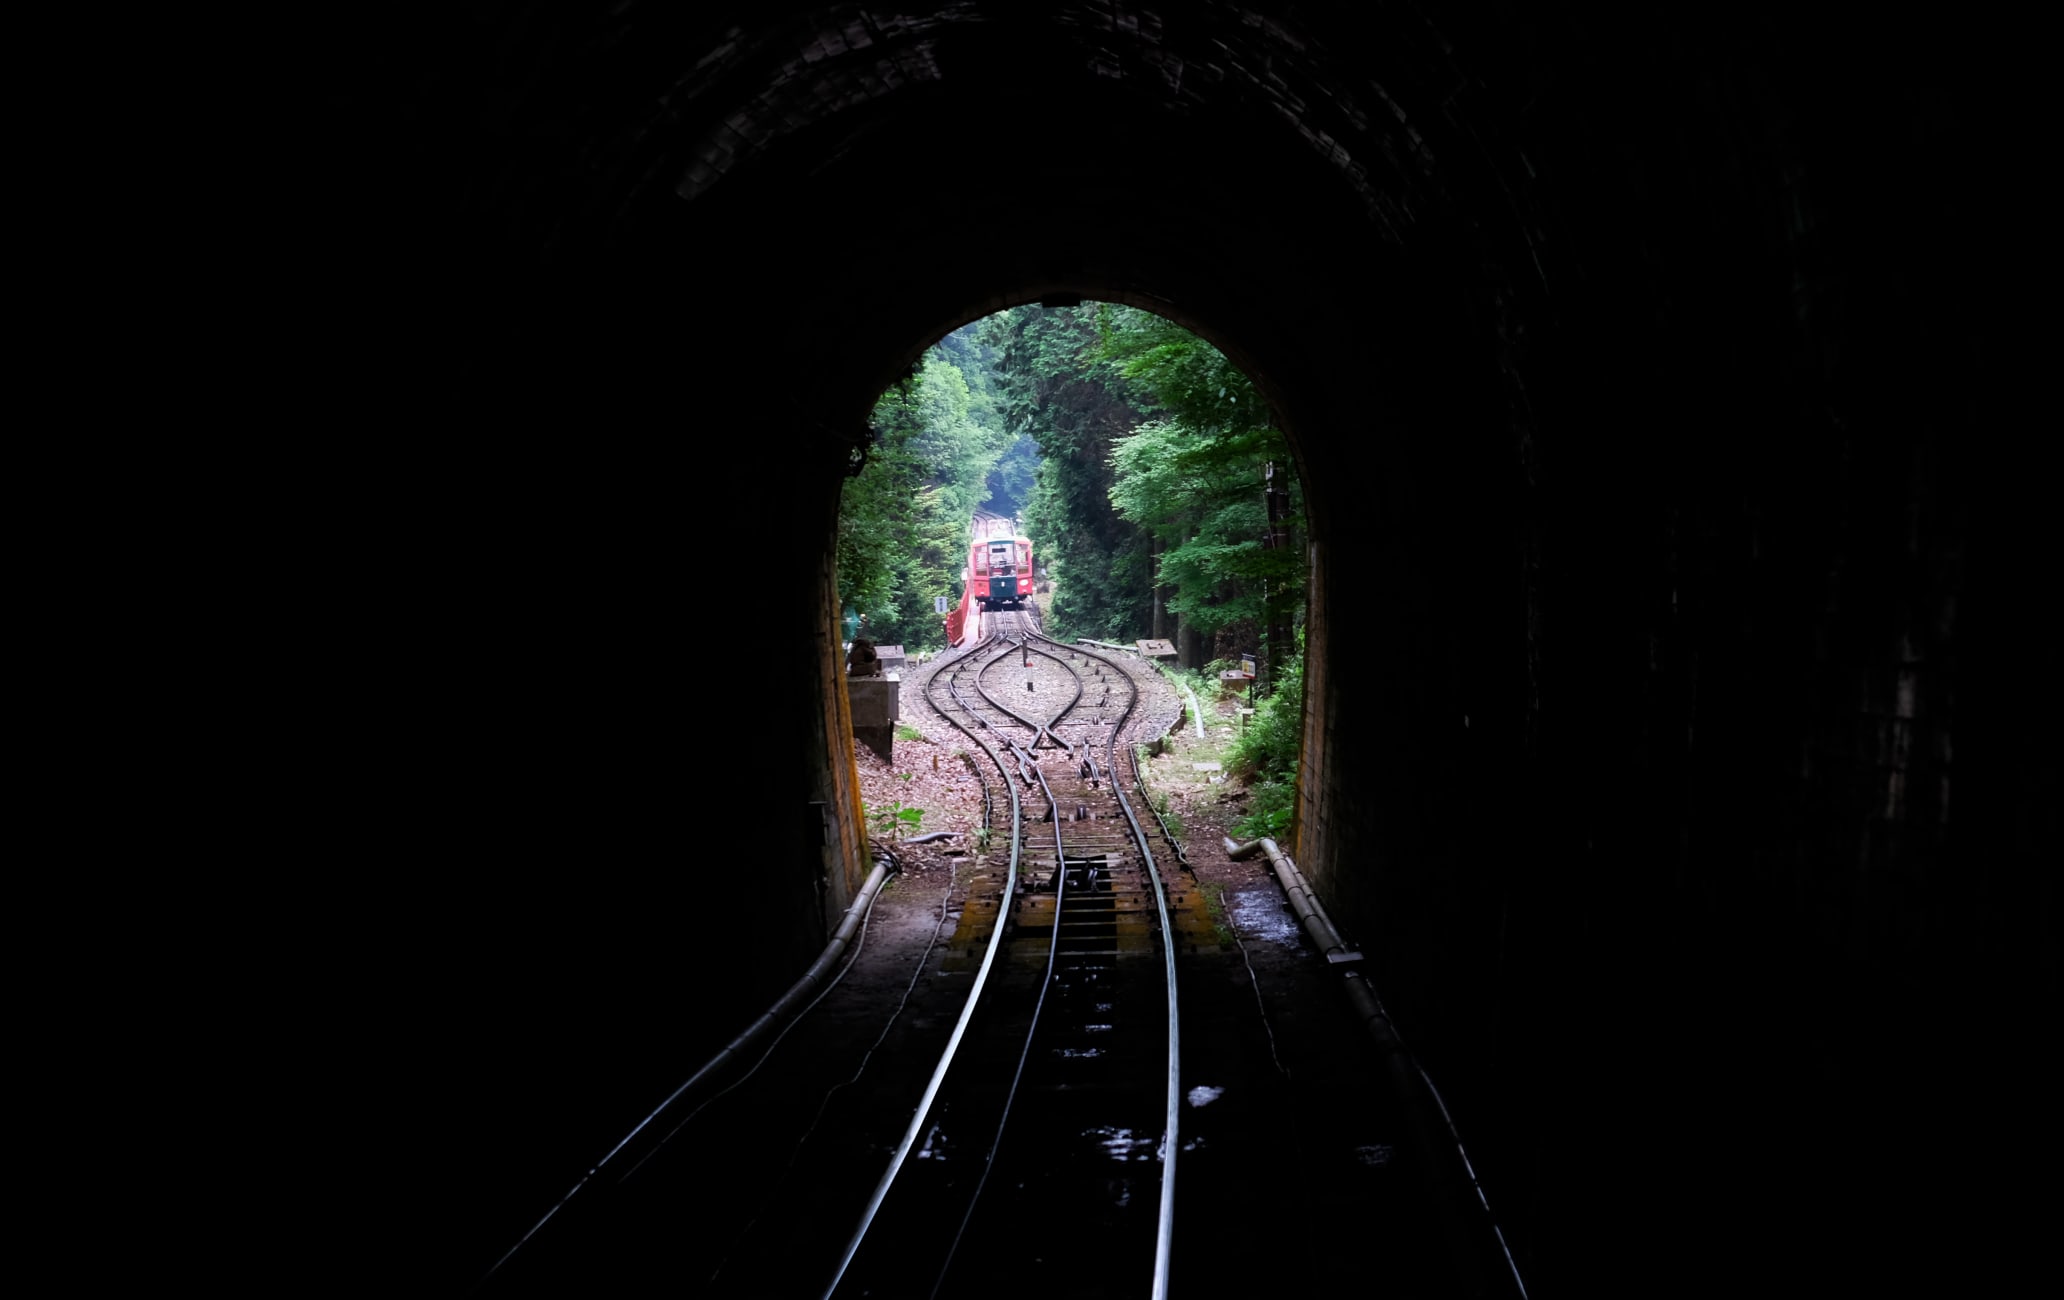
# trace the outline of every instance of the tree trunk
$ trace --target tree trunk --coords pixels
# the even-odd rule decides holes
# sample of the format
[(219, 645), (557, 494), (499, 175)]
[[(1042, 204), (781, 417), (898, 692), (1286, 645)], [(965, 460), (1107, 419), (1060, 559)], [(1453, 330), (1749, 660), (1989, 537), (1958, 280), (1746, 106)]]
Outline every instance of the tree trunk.
[(1167, 589), (1159, 581), (1159, 562), (1163, 548), (1162, 541), (1155, 537), (1150, 543), (1150, 555), (1155, 577), (1152, 596), (1151, 638), (1158, 640), (1169, 639), (1168, 615), (1166, 608)]
[[(1292, 642), (1288, 594), (1281, 584), (1264, 583), (1264, 605), (1266, 612), (1266, 629), (1264, 653), (1254, 694), (1258, 697), (1272, 692), (1282, 667), (1289, 656)], [(1263, 540), (1265, 550), (1287, 549), (1291, 541), (1288, 520), (1289, 506), (1287, 489), (1277, 482), (1275, 464), (1271, 461), (1264, 466), (1264, 485), (1267, 519), (1267, 531)]]

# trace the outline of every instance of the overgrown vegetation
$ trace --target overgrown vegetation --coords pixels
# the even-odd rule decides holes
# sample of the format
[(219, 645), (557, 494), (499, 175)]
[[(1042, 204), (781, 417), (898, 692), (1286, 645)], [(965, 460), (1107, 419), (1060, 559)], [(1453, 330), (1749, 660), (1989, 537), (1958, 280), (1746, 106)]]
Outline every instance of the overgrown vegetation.
[(897, 800), (885, 805), (869, 808), (866, 813), (878, 832), (899, 840), (904, 833), (917, 833), (925, 814), (923, 809), (904, 805)]
[(1150, 635), (1175, 641), (1185, 665), (1252, 651), (1260, 659), (1265, 695), (1287, 655), (1303, 601), (1302, 504), (1284, 437), (1271, 424), (1266, 403), (1245, 375), (1211, 344), (1166, 319), (1128, 307), (1091, 303), (1070, 307), (1023, 306), (998, 313), (948, 334), (878, 406), (866, 469), (847, 486), (840, 515), (839, 578), (842, 597), (870, 637), (920, 652), (942, 644), (936, 597), (959, 598), (969, 515), (978, 507), (1021, 518), (1052, 591), (1050, 633), (1124, 641)]
[[(1113, 445), (1112, 508), (1152, 539), (1157, 583), (1180, 627), (1211, 646), (1210, 658), (1254, 650), (1265, 669), (1264, 691), (1291, 653), (1291, 634), (1303, 603), (1302, 507), (1285, 436), (1271, 425), (1266, 403), (1247, 377), (1211, 344), (1164, 318), (1131, 308), (1104, 305), (1099, 314), (1099, 358), (1147, 398), (1153, 416)], [(1193, 650), (1184, 662), (1206, 657)]]
[(1146, 417), (1131, 388), (1101, 357), (1096, 304), (1068, 308), (1020, 307), (982, 321), (982, 337), (995, 347), (999, 360), (997, 392), (1005, 427), (1032, 440), (1040, 451), (1036, 477), (1023, 511), (1026, 530), (1054, 587), (1048, 634), (1063, 638), (1131, 639), (1150, 634), (1153, 599), (1150, 544), (1138, 528), (1111, 509), (1111, 449)]
[(1184, 820), (1165, 791), (1155, 794), (1153, 806), (1159, 818), (1167, 830), (1169, 835), (1179, 841), (1185, 838), (1187, 829)]
[(1263, 665), (1264, 693), (1287, 654), (1303, 601), (1302, 505), (1285, 439), (1271, 424), (1266, 403), (1245, 375), (1212, 345), (1170, 321), (1134, 308), (1094, 303), (1068, 308), (1020, 307), (987, 319), (979, 335), (997, 356), (996, 404), (1005, 427), (1035, 441), (1042, 457), (1024, 512), (1026, 526), (1054, 582), (1051, 631), (1060, 636), (1126, 640), (1149, 635), (1176, 641), (1183, 663), (1193, 666), (1213, 657), (1254, 651)]
[(841, 500), (837, 545), (838, 582), (842, 604), (858, 618), (857, 631), (879, 643), (903, 644), (912, 653), (944, 646), (943, 628), (934, 607), (937, 596), (958, 602), (970, 515), (991, 498), (990, 475), (1014, 439), (998, 425), (990, 375), (981, 368), (975, 386), (949, 356), (984, 358), (970, 326), (941, 341), (906, 380), (883, 395), (873, 414), (874, 439), (861, 472), (846, 483)]
[[(1210, 660), (1255, 652), (1261, 671), (1254, 716), (1226, 756), (1229, 773), (1253, 789), (1242, 834), (1281, 834), (1289, 828), (1302, 714), (1301, 630), (1305, 572), (1301, 497), (1284, 436), (1272, 426), (1267, 404), (1245, 375), (1211, 344), (1151, 312), (1092, 302), (1072, 307), (1022, 306), (950, 333), (877, 407), (867, 467), (845, 488), (838, 553), (840, 593), (869, 637), (920, 653), (944, 644), (936, 597), (960, 600), (970, 513), (979, 507), (1020, 518), (1052, 589), (1046, 630), (1055, 637), (1125, 640), (1151, 636), (1173, 640), (1192, 674)], [(1207, 701), (1218, 689), (1214, 673), (1191, 680)]]
[(1303, 637), (1299, 631), (1295, 653), (1286, 660), (1279, 673), (1276, 692), (1256, 702), (1255, 713), (1225, 751), (1226, 771), (1249, 784), (1250, 794), (1247, 815), (1235, 826), (1235, 833), (1247, 838), (1283, 835), (1293, 822), (1295, 780), (1303, 730)]

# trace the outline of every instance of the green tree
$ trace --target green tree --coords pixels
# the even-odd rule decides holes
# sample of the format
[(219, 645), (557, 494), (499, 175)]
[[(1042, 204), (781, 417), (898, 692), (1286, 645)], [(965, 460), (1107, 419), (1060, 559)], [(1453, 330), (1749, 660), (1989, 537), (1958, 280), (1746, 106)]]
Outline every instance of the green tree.
[(999, 356), (995, 384), (1005, 429), (1034, 440), (1040, 453), (1035, 481), (1022, 512), (1038, 558), (1055, 582), (1054, 634), (1128, 639), (1146, 634), (1152, 624), (1149, 548), (1145, 535), (1110, 509), (1110, 449), (1143, 418), (1129, 384), (1097, 356), (1096, 305), (1067, 308), (1021, 307), (987, 318), (978, 336)]
[(933, 351), (933, 355), (952, 364), (962, 373), (969, 391), (968, 418), (983, 430), (985, 435), (1008, 447), (1014, 436), (1006, 433), (996, 385), (996, 373), (1000, 358), (995, 347), (985, 338), (984, 321), (978, 320), (962, 326), (942, 338)]
[[(968, 516), (980, 505), (1023, 518), (1042, 568), (1055, 580), (1054, 633), (1123, 639), (1175, 634), (1191, 667), (1209, 657), (1202, 640), (1216, 635), (1219, 654), (1262, 644), (1265, 664), (1284, 659), (1303, 590), (1297, 499), (1283, 437), (1270, 426), (1266, 404), (1240, 370), (1205, 341), (1153, 314), (1102, 303), (1065, 308), (1019, 307), (949, 333), (876, 409), (877, 440), (866, 472), (849, 485), (841, 525), (841, 589), (877, 637), (927, 649), (939, 635), (932, 598), (958, 592)], [(1175, 630), (1161, 626), (1162, 612), (1180, 620)]]
[(1022, 513), (1031, 497), (1040, 461), (1039, 445), (1035, 439), (1021, 435), (1009, 445), (992, 471), (989, 482), (990, 493), (989, 508), (998, 514), (1017, 515)]
[(1158, 549), (1155, 579), (1169, 592), (1166, 605), (1192, 629), (1216, 637), (1219, 653), (1259, 645), (1272, 682), (1291, 656), (1291, 629), (1303, 604), (1304, 562), (1300, 544), (1301, 506), (1285, 438), (1270, 423), (1267, 405), (1247, 377), (1213, 346), (1172, 322), (1136, 309), (1106, 305), (1099, 314), (1099, 357), (1143, 393), (1158, 418), (1142, 423), (1113, 447), (1110, 498), (1114, 510), (1153, 538)]
[(864, 616), (867, 637), (924, 651), (944, 645), (943, 625), (933, 607), (936, 596), (957, 597), (969, 515), (987, 496), (986, 480), (1007, 441), (999, 430), (983, 428), (970, 417), (970, 390), (960, 370), (933, 352), (901, 383), (882, 396), (873, 415), (874, 438), (863, 471), (846, 483), (842, 494), (837, 546), (840, 599)]
[(1294, 652), (1285, 658), (1273, 694), (1257, 702), (1255, 714), (1227, 751), (1227, 772), (1248, 782), (1251, 794), (1246, 815), (1234, 830), (1240, 836), (1282, 836), (1291, 828), (1295, 815), (1294, 791), (1303, 731), (1303, 642), (1300, 634)]

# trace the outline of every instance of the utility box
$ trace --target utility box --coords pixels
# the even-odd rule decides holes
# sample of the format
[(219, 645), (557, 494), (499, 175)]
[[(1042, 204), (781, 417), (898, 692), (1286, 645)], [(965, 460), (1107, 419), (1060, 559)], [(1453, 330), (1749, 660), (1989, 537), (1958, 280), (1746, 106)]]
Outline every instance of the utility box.
[(906, 655), (904, 647), (899, 644), (877, 644), (875, 648), (882, 670), (886, 674), (898, 674), (906, 665)]
[(895, 727), (900, 716), (899, 707), (900, 675), (893, 672), (871, 677), (845, 678), (855, 739), (864, 744), (887, 762), (893, 763), (893, 747)]
[(900, 718), (899, 705), (900, 675), (892, 672), (881, 676), (862, 678), (847, 678), (846, 683), (854, 727), (893, 725)]

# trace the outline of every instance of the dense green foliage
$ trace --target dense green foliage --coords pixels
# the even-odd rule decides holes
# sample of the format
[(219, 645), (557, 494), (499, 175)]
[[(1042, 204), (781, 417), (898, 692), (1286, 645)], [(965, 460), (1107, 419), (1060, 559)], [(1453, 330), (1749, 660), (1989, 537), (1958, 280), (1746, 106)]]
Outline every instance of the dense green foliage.
[[(1257, 648), (1278, 675), (1290, 653), (1290, 633), (1303, 599), (1304, 559), (1301, 544), (1301, 497), (1294, 482), (1287, 440), (1270, 423), (1266, 404), (1247, 377), (1213, 346), (1168, 320), (1136, 309), (1106, 305), (1100, 312), (1098, 358), (1147, 396), (1156, 418), (1140, 425), (1113, 447), (1112, 508), (1155, 540), (1158, 552), (1156, 579), (1168, 591), (1167, 607), (1187, 624), (1214, 639), (1217, 657)], [(1268, 491), (1276, 490), (1276, 519), (1271, 521)]]
[(892, 432), (907, 441), (906, 445), (926, 471), (929, 484), (949, 517), (963, 522), (988, 498), (987, 478), (1000, 453), (992, 430), (986, 430), (970, 418), (970, 390), (961, 371), (934, 352), (926, 357), (916, 379), (901, 397), (886, 397), (876, 410), (876, 429), (886, 437)]
[(903, 645), (914, 652), (943, 646), (943, 625), (933, 606), (937, 596), (959, 599), (969, 516), (989, 498), (989, 476), (1011, 439), (996, 422), (993, 399), (980, 398), (946, 348), (970, 326), (931, 350), (909, 378), (883, 395), (873, 415), (875, 439), (862, 472), (844, 485), (837, 542), (838, 583), (842, 603), (863, 616), (862, 633), (877, 642)]
[(1041, 452), (1036, 481), (1022, 512), (1028, 534), (1055, 587), (1049, 633), (1060, 637), (1135, 638), (1147, 634), (1151, 624), (1150, 548), (1140, 529), (1111, 511), (1112, 449), (1143, 417), (1129, 385), (1097, 356), (1101, 345), (1095, 304), (1069, 308), (1019, 307), (984, 320), (981, 336), (998, 353), (997, 402), (1008, 431), (1030, 436)]
[(993, 436), (999, 436), (1004, 427), (998, 403), (996, 374), (999, 358), (993, 345), (985, 339), (981, 321), (962, 326), (940, 340), (928, 355), (951, 365), (961, 373), (969, 391), (968, 418)]
[(866, 471), (847, 489), (840, 536), (840, 592), (864, 614), (869, 635), (922, 650), (938, 643), (935, 596), (958, 597), (967, 519), (977, 506), (1021, 517), (1054, 592), (1049, 631), (1058, 636), (1129, 640), (1150, 634), (1175, 637), (1188, 663), (1259, 650), (1268, 687), (1281, 671), (1302, 602), (1301, 506), (1285, 442), (1252, 384), (1221, 352), (1173, 323), (1146, 312), (1103, 304), (1018, 307), (954, 331), (933, 348), (908, 380), (883, 398), (875, 416), (877, 439)]
[(1032, 499), (1040, 460), (1040, 450), (1037, 441), (1029, 436), (1021, 435), (1005, 451), (991, 474), (989, 484), (991, 496), (988, 509), (998, 514), (1015, 516), (1023, 513)]
[(1287, 657), (1279, 670), (1274, 693), (1256, 702), (1254, 716), (1234, 740), (1226, 753), (1227, 771), (1250, 783), (1251, 797), (1246, 817), (1234, 828), (1241, 836), (1281, 836), (1292, 823), (1295, 782), (1303, 728), (1303, 642), (1299, 634), (1295, 653)]
[(1070, 308), (1019, 307), (965, 327), (944, 338), (904, 382), (883, 396), (874, 414), (875, 441), (864, 469), (844, 490), (838, 544), (840, 595), (865, 616), (865, 635), (920, 651), (944, 641), (934, 597), (960, 598), (970, 515), (978, 507), (1020, 517), (1055, 591), (1048, 632), (1061, 638), (1132, 639), (1157, 633), (1154, 599), (1206, 644), (1188, 663), (1258, 649), (1267, 669), (1254, 716), (1227, 753), (1229, 769), (1252, 784), (1253, 797), (1240, 834), (1282, 834), (1290, 826), (1302, 717), (1303, 518), (1287, 445), (1252, 383), (1217, 349), (1167, 320), (1129, 308), (1090, 304)]

